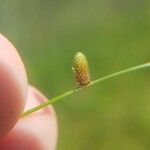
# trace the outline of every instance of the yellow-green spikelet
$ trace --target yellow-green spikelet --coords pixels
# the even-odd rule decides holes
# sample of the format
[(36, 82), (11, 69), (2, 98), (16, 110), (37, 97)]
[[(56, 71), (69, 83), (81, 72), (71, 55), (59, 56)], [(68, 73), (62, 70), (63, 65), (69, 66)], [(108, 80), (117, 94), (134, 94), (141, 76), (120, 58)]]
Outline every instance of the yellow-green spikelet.
[(73, 69), (77, 85), (80, 87), (84, 86), (90, 83), (90, 78), (89, 67), (87, 59), (83, 53), (79, 52), (75, 54), (74, 59)]

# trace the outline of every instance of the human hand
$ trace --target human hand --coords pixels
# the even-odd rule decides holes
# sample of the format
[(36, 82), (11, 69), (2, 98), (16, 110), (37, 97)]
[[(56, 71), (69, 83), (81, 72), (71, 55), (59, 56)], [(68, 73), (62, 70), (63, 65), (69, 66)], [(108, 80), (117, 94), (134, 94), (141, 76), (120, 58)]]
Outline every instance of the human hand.
[[(23, 110), (26, 103), (25, 111), (39, 104), (44, 101), (48, 99), (42, 95), (39, 91), (32, 87), (28, 85), (24, 68), (23, 64), (20, 58), (15, 49), (12, 45), (4, 36), (0, 34), (0, 150), (54, 150), (56, 146), (57, 136), (57, 125), (56, 116), (52, 106), (47, 107), (24, 118), (19, 118)], [(27, 99), (27, 104), (26, 102)]]

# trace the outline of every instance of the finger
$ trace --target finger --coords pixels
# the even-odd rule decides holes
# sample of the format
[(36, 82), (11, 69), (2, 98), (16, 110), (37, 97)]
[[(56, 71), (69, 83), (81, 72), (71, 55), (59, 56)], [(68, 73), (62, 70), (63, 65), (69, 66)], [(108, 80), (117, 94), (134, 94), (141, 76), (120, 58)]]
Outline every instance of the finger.
[(20, 115), (23, 110), (27, 96), (27, 80), (25, 70), (22, 62), (16, 50), (12, 44), (1, 34), (0, 35), (0, 138), (8, 133), (11, 129), (16, 123)]
[[(19, 150), (17, 149), (26, 150), (55, 150), (56, 146), (57, 136), (57, 125), (56, 116), (52, 106), (49, 106), (30, 115), (18, 121), (18, 122), (14, 128), (0, 143), (0, 149), (7, 150)], [(27, 103), (26, 110), (37, 105), (46, 100), (47, 100), (40, 92), (35, 89), (31, 87), (29, 87), (29, 97)]]

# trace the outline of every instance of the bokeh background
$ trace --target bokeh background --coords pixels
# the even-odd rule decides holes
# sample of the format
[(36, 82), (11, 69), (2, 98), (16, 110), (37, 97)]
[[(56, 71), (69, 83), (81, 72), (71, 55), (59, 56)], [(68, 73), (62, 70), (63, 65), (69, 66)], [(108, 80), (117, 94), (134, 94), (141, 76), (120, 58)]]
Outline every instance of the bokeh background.
[[(46, 96), (50, 98), (68, 90), (75, 86), (71, 69), (73, 56), (77, 51), (81, 51), (87, 55), (90, 64), (92, 80), (116, 71), (147, 62), (150, 60), (150, 0), (56, 0), (0, 0), (0, 32), (6, 36), (15, 46), (18, 50), (23, 60), (26, 67), (30, 84), (39, 88)], [(54, 104), (57, 113), (59, 125), (59, 129), (58, 150), (150, 150), (150, 69), (143, 70), (121, 76), (117, 78), (108, 80), (107, 81), (82, 91), (66, 98), (62, 101)]]

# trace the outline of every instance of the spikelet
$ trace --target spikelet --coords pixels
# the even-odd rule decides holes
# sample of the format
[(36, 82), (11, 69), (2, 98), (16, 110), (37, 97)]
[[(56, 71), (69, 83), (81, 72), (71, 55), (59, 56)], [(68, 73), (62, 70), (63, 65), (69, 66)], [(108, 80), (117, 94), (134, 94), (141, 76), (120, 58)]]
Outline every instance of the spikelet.
[(90, 83), (90, 76), (88, 62), (84, 54), (80, 52), (77, 52), (74, 57), (73, 68), (74, 75), (76, 80), (77, 85), (80, 87), (84, 86)]

